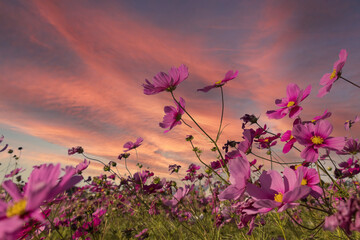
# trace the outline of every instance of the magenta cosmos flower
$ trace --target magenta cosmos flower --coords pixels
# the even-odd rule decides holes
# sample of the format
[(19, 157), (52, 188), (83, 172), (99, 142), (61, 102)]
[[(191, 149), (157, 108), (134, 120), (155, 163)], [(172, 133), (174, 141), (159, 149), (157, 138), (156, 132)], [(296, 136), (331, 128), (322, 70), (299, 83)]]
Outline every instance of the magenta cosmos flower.
[(60, 164), (55, 166), (51, 164), (47, 165), (44, 164), (38, 167), (33, 170), (25, 187), (24, 192), (20, 192), (16, 184), (9, 180), (4, 182), (2, 186), (13, 199), (8, 202), (0, 201), (0, 239), (13, 239), (8, 236), (12, 236), (22, 229), (25, 223), (31, 219), (35, 219), (42, 222), (44, 219), (43, 213), (41, 212), (40, 207), (44, 201), (52, 200), (56, 195), (72, 187), (83, 178), (80, 176), (75, 176), (76, 172), (75, 168), (69, 167), (65, 168), (65, 173), (60, 179)]
[(317, 185), (320, 183), (320, 180), (318, 172), (314, 169), (305, 167), (300, 165), (301, 166), (297, 166), (295, 171), (297, 175), (302, 175), (303, 177), (302, 182), (301, 180), (301, 185), (304, 185), (310, 187), (311, 189), (310, 195), (311, 195), (315, 198), (317, 198), (321, 196), (323, 192), (321, 188)]
[(243, 152), (239, 152), (239, 156), (235, 158), (229, 160), (228, 168), (229, 168), (230, 175), (229, 180), (231, 184), (222, 192), (218, 196), (220, 200), (236, 200), (240, 198), (243, 194), (245, 190), (246, 184), (248, 180), (250, 177), (251, 170), (250, 169), (250, 164), (246, 157), (246, 156)]
[(151, 95), (159, 93), (163, 91), (166, 91), (171, 92), (176, 89), (177, 86), (189, 76), (188, 68), (184, 65), (182, 64), (179, 68), (173, 67), (170, 69), (169, 74), (167, 74), (163, 72), (158, 73), (157, 75), (153, 77), (153, 83), (151, 83), (146, 79), (145, 78), (146, 83), (144, 85), (143, 83), (144, 90), (144, 94), (149, 95)]
[(233, 79), (238, 75), (238, 71), (234, 72), (231, 70), (229, 70), (226, 74), (224, 79), (213, 84), (205, 87), (201, 89), (197, 89), (197, 91), (200, 91), (207, 92), (214, 88), (220, 87), (222, 86), (229, 81)]
[(346, 61), (348, 55), (346, 50), (344, 49), (342, 49), (339, 54), (339, 58), (334, 64), (333, 70), (332, 73), (328, 73), (324, 74), (320, 81), (320, 85), (324, 86), (319, 90), (318, 95), (318, 97), (322, 97), (328, 93), (329, 93), (333, 84), (336, 80), (340, 78), (342, 72), (341, 71)]
[(288, 142), (284, 145), (283, 152), (284, 154), (288, 153), (292, 148), (296, 141), (296, 140), (292, 135), (291, 130), (286, 131), (282, 136), (281, 139), (282, 142)]
[(253, 209), (244, 210), (247, 214), (265, 213), (277, 208), (279, 213), (291, 207), (299, 205), (299, 203), (294, 202), (306, 196), (310, 193), (311, 189), (307, 186), (301, 184), (303, 177), (301, 173), (297, 175), (293, 169), (289, 168), (284, 168), (284, 175), (283, 179), (278, 171), (271, 170), (263, 172), (259, 179), (260, 187), (252, 183), (248, 183), (246, 189), (247, 193), (254, 199)]
[(284, 117), (289, 113), (289, 117), (291, 118), (295, 118), (299, 115), (303, 108), (299, 106), (300, 101), (301, 102), (310, 94), (311, 90), (311, 85), (310, 85), (304, 90), (300, 90), (300, 89), (297, 84), (292, 83), (287, 86), (287, 97), (285, 98), (275, 100), (275, 104), (281, 108), (277, 110), (271, 110), (266, 113), (269, 119), (280, 119)]
[(126, 148), (128, 149), (123, 151), (126, 152), (136, 148), (140, 146), (143, 141), (143, 138), (139, 137), (139, 139), (138, 137), (135, 143), (134, 143), (130, 141), (126, 142), (123, 146), (125, 148)]
[(319, 148), (325, 148), (330, 150), (341, 151), (345, 145), (345, 137), (329, 137), (333, 129), (332, 125), (326, 120), (319, 120), (315, 125), (312, 123), (307, 123), (303, 125), (302, 124), (298, 124), (293, 127), (292, 134), (300, 144), (306, 147), (301, 153), (301, 157), (305, 159), (306, 162), (316, 162), (319, 156), (318, 151)]
[(166, 133), (170, 131), (174, 126), (182, 124), (181, 123), (181, 118), (184, 113), (185, 105), (185, 101), (184, 99), (180, 97), (179, 104), (180, 102), (180, 107), (176, 102), (177, 108), (176, 110), (173, 106), (165, 106), (164, 109), (165, 115), (163, 118), (163, 122), (159, 123), (159, 126), (162, 128), (168, 128), (169, 126), (169, 129), (164, 131), (164, 133)]

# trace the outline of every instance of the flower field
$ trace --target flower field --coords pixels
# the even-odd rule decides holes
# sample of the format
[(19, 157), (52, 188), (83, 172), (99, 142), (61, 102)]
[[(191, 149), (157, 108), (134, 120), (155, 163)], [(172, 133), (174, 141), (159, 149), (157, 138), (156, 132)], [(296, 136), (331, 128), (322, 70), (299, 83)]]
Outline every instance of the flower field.
[[(187, 166), (169, 165), (169, 178), (174, 178), (182, 171), (186, 176), (175, 181), (159, 177), (155, 171), (145, 170), (139, 162), (137, 171), (133, 172), (127, 167), (128, 161), (136, 161), (136, 157), (146, 139), (144, 136), (124, 143), (123, 150), (115, 161), (105, 162), (88, 156), (85, 148), (79, 146), (68, 149), (68, 155), (81, 155), (84, 160), (77, 165), (61, 168), (59, 164), (46, 164), (35, 166), (27, 180), (22, 177), (23, 168), (17, 165), (5, 173), (0, 194), (0, 239), (8, 240), (17, 239), (209, 239), (360, 239), (360, 184), (357, 177), (360, 171), (359, 155), (360, 143), (358, 137), (333, 136), (333, 128), (338, 127), (350, 132), (360, 122), (360, 115), (345, 122), (343, 126), (333, 126), (330, 122), (331, 114), (326, 108), (321, 115), (308, 119), (301, 118), (302, 111), (306, 111), (301, 105), (303, 101), (311, 101), (311, 97), (322, 97), (336, 90), (338, 82), (343, 81), (356, 88), (360, 86), (343, 76), (343, 69), (348, 56), (346, 50), (342, 49), (338, 59), (320, 81), (321, 88), (314, 95), (311, 84), (303, 88), (294, 83), (289, 83), (284, 89), (286, 96), (275, 101), (275, 110), (269, 110), (261, 118), (250, 113), (239, 117), (239, 128), (243, 133), (238, 139), (220, 143), (219, 139), (224, 130), (223, 119), (225, 106), (224, 99), (224, 89), (238, 78), (239, 71), (226, 71), (224, 78), (197, 90), (203, 94), (218, 90), (222, 100), (222, 108), (217, 134), (212, 137), (187, 109), (187, 103), (183, 97), (176, 97), (176, 89), (190, 77), (188, 66), (172, 67), (168, 73), (161, 72), (143, 84), (144, 95), (168, 94), (172, 101), (169, 106), (165, 106), (163, 120), (159, 124), (166, 134), (174, 128), (191, 128), (197, 132), (193, 135), (184, 135), (184, 144), (188, 145), (198, 161)], [(273, 132), (265, 123), (288, 117), (293, 121), (293, 127), (284, 132)], [(8, 154), (17, 161), (21, 155), (22, 148), (17, 149), (21, 154), (14, 155), (14, 150), (6, 143), (6, 136), (0, 139), (0, 154)], [(103, 172), (100, 176), (82, 177), (91, 162), (101, 163)], [(201, 149), (196, 145), (204, 139), (212, 144), (212, 149)], [(218, 157), (212, 160), (203, 158), (202, 151), (213, 151)], [(289, 152), (297, 155), (299, 162), (287, 157)], [(282, 147), (282, 153), (276, 152), (275, 147)], [(346, 161), (339, 161), (338, 156), (346, 157)], [(124, 163), (124, 168), (119, 167), (119, 162)]]

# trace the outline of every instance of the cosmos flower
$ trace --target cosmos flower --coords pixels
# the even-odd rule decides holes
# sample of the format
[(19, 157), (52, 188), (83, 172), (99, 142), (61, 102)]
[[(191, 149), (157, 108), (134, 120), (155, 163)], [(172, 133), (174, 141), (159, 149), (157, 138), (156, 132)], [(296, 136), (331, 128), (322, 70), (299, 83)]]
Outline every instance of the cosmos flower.
[(265, 213), (277, 208), (279, 213), (291, 207), (299, 205), (299, 203), (294, 202), (308, 195), (311, 191), (311, 188), (307, 186), (301, 184), (303, 177), (301, 172), (297, 175), (293, 169), (289, 168), (284, 168), (284, 177), (282, 178), (279, 172), (273, 170), (265, 171), (262, 173), (259, 179), (260, 187), (252, 183), (248, 183), (246, 189), (247, 193), (254, 199), (254, 204), (251, 206), (255, 209), (248, 209), (243, 211), (249, 214), (261, 213)]
[(174, 165), (169, 165), (169, 169), (170, 173), (171, 174), (175, 172), (178, 173), (180, 168), (181, 168), (181, 166), (176, 164), (172, 164)]
[(340, 155), (355, 155), (360, 152), (360, 146), (359, 139), (347, 138), (346, 141), (344, 148), (340, 151), (335, 152)]
[(222, 192), (218, 196), (220, 200), (236, 200), (240, 198), (243, 194), (245, 190), (246, 184), (248, 180), (250, 177), (250, 164), (246, 157), (246, 156), (243, 152), (239, 152), (240, 156), (237, 157), (229, 160), (229, 164), (228, 166), (230, 174), (229, 180), (231, 184)]
[(21, 168), (17, 168), (13, 170), (10, 172), (11, 173), (5, 175), (5, 179), (6, 178), (12, 177), (18, 174), (19, 173), (24, 171), (25, 170)]
[(179, 104), (180, 102), (180, 107), (176, 102), (177, 108), (176, 110), (173, 106), (165, 106), (164, 109), (165, 115), (163, 118), (163, 122), (159, 123), (159, 126), (162, 128), (168, 128), (169, 126), (169, 129), (164, 131), (164, 133), (166, 133), (170, 131), (174, 126), (182, 124), (181, 123), (181, 118), (184, 113), (185, 105), (185, 101), (184, 99), (180, 97)]
[(233, 79), (238, 75), (238, 71), (234, 72), (231, 70), (229, 70), (226, 74), (223, 80), (221, 80), (213, 84), (200, 89), (197, 89), (197, 91), (200, 91), (207, 92), (214, 88), (220, 87), (227, 83), (229, 81)]
[(303, 177), (302, 182), (301, 180), (301, 185), (307, 186), (311, 188), (311, 190), (310, 195), (311, 195), (315, 198), (317, 198), (321, 196), (323, 192), (321, 188), (317, 185), (320, 183), (320, 180), (318, 172), (314, 169), (305, 167), (306, 166), (298, 166), (295, 171), (297, 175), (302, 175)]
[(281, 140), (282, 142), (286, 142), (286, 141), (288, 142), (284, 145), (283, 152), (285, 154), (289, 152), (295, 143), (296, 141), (296, 139), (292, 136), (291, 131), (292, 130), (289, 130), (287, 131), (282, 135)]
[(134, 143), (130, 141), (126, 142), (123, 146), (123, 147), (128, 149), (124, 150), (124, 152), (126, 152), (136, 148), (140, 146), (143, 141), (143, 138), (139, 137), (136, 141), (135, 143)]
[(79, 174), (89, 166), (90, 163), (91, 162), (86, 159), (84, 159), (84, 161), (80, 163), (76, 166), (76, 172)]
[(330, 150), (338, 150), (338, 151), (342, 150), (345, 145), (345, 137), (329, 137), (333, 129), (332, 125), (326, 120), (319, 120), (315, 125), (311, 123), (303, 124), (298, 124), (293, 127), (292, 134), (300, 144), (306, 147), (301, 153), (301, 157), (305, 159), (308, 162), (316, 162), (319, 156), (318, 151), (319, 148), (326, 148)]
[(75, 169), (71, 167), (65, 168), (65, 174), (60, 179), (60, 164), (55, 165), (51, 164), (47, 165), (43, 164), (33, 170), (25, 187), (24, 192), (20, 192), (16, 184), (9, 180), (5, 181), (2, 186), (8, 193), (12, 197), (12, 201), (6, 202), (0, 200), (0, 239), (13, 239), (9, 237), (21, 230), (25, 223), (33, 219), (43, 222), (44, 218), (42, 211), (41, 213), (40, 207), (44, 201), (52, 200), (56, 195), (72, 187), (83, 178), (80, 176), (75, 176)]
[(333, 231), (338, 227), (342, 228), (349, 236), (351, 233), (351, 231), (360, 231), (360, 199), (356, 196), (358, 195), (352, 195), (346, 202), (344, 201), (340, 201), (335, 214), (331, 215), (332, 216), (325, 217), (324, 229), (327, 230)]
[(170, 69), (169, 74), (167, 74), (163, 72), (158, 73), (157, 75), (153, 77), (153, 83), (151, 83), (146, 79), (145, 78), (146, 83), (144, 85), (143, 83), (144, 90), (144, 94), (149, 95), (151, 95), (159, 93), (165, 91), (171, 92), (175, 90), (177, 86), (189, 76), (188, 68), (184, 65), (182, 64), (179, 68), (173, 67)]
[(266, 113), (269, 119), (280, 119), (284, 117), (289, 113), (289, 117), (292, 118), (296, 118), (301, 112), (303, 108), (299, 106), (300, 102), (301, 102), (310, 94), (311, 90), (311, 85), (310, 85), (304, 90), (300, 90), (300, 89), (297, 84), (292, 83), (287, 86), (287, 97), (285, 98), (275, 100), (275, 104), (281, 108), (277, 110), (271, 110)]
[(318, 97), (322, 97), (329, 93), (333, 84), (336, 80), (340, 78), (342, 72), (341, 71), (346, 61), (348, 55), (346, 50), (344, 49), (342, 49), (339, 54), (339, 59), (334, 63), (333, 70), (331, 73), (328, 73), (324, 74), (320, 81), (320, 85), (324, 86), (319, 90), (318, 95)]
[(358, 115), (357, 115), (354, 120), (347, 120), (344, 124), (344, 126), (345, 130), (349, 131), (353, 124), (355, 124), (355, 123), (360, 121), (360, 116)]
[(84, 149), (80, 146), (76, 146), (78, 147), (74, 147), (70, 149), (68, 149), (68, 155), (72, 155), (76, 153), (79, 153), (80, 154), (84, 152)]
[(171, 200), (167, 200), (163, 199), (164, 206), (165, 205), (174, 208), (178, 203), (179, 201), (185, 197), (188, 193), (194, 189), (194, 185), (185, 185), (185, 190), (183, 187), (179, 187)]

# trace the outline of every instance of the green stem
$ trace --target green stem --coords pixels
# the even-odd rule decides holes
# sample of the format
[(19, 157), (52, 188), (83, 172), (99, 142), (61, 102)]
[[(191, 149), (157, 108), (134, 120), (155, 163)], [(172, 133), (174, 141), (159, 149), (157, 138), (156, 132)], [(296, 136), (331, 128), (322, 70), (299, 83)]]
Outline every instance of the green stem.
[[(177, 104), (189, 117), (196, 125), (210, 140), (215, 146), (219, 154), (221, 159), (224, 161), (224, 158), (217, 144), (207, 133), (196, 121), (181, 105), (176, 99), (172, 91), (170, 92), (173, 99)], [(226, 172), (229, 177), (229, 172), (226, 166), (225, 165)]]
[(262, 157), (252, 152), (251, 153), (251, 154), (261, 159), (271, 162), (276, 163), (282, 165), (286, 165), (297, 164), (301, 164), (302, 162), (285, 163), (277, 162), (278, 161), (273, 161), (269, 159)]
[(324, 220), (319, 224), (315, 227), (313, 228), (309, 228), (301, 224), (294, 219), (288, 211), (287, 209), (286, 212), (287, 214), (293, 221), (294, 222), (299, 226), (310, 231), (315, 230), (320, 227), (320, 226), (324, 224)]
[[(97, 159), (93, 158), (91, 158), (87, 156), (83, 153), (81, 153), (84, 157), (90, 160), (92, 160), (100, 163), (104, 165), (105, 166), (109, 166), (107, 165), (101, 161)], [(112, 172), (114, 174), (121, 180), (121, 177), (115, 172), (110, 168), (110, 172)]]
[[(201, 163), (207, 167), (219, 177), (226, 185), (230, 185), (231, 184), (227, 181), (216, 172), (212, 167), (208, 165), (204, 162), (201, 159), (197, 152), (195, 152), (195, 154), (198, 159)], [(191, 140), (190, 142), (193, 149), (195, 148), (195, 147), (192, 142)]]
[(217, 136), (215, 141), (217, 142), (219, 140), (221, 129), (223, 119), (224, 111), (224, 99), (223, 90), (222, 86), (220, 86), (221, 92), (222, 108), (220, 122), (218, 131)]

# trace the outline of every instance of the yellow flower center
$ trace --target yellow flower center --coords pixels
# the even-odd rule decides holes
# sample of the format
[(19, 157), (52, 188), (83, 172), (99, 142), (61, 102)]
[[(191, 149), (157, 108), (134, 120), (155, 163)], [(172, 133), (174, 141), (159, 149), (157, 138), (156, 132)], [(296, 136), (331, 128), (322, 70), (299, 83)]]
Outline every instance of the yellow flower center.
[(278, 194), (275, 194), (274, 199), (277, 203), (278, 202), (282, 203), (283, 199), (283, 195), (280, 191)]
[(215, 82), (215, 84), (220, 85), (222, 82), (222, 80)]
[(337, 75), (336, 69), (333, 69), (333, 71), (330, 77), (330, 79), (334, 79)]
[(304, 177), (301, 182), (301, 185), (307, 185), (307, 181)]
[(294, 137), (295, 136), (291, 135), (289, 140), (292, 140)]
[(318, 145), (322, 144), (324, 141), (325, 140), (321, 137), (317, 136), (313, 136), (312, 138), (311, 136), (311, 140), (313, 144)]
[(27, 201), (24, 199), (23, 199), (19, 201), (14, 203), (12, 206), (8, 207), (7, 211), (6, 212), (6, 216), (9, 218), (17, 215), (21, 216), (22, 215), (26, 212), (26, 207)]
[(302, 164), (297, 165), (295, 166), (295, 170), (297, 170), (298, 167), (302, 166)]
[(314, 119), (310, 121), (312, 122), (313, 123), (317, 120)]
[(291, 107), (296, 104), (295, 103), (294, 101), (290, 101), (289, 103), (288, 101), (287, 107)]

